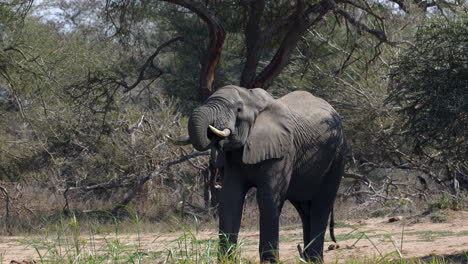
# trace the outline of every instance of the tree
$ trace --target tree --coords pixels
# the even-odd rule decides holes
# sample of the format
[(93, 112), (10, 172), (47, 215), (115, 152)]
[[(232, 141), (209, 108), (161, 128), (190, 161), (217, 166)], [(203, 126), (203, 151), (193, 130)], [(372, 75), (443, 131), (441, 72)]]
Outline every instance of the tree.
[(467, 137), (468, 111), (468, 17), (465, 13), (448, 21), (444, 19), (435, 19), (421, 26), (416, 35), (414, 49), (404, 51), (395, 62), (390, 73), (389, 100), (397, 109), (400, 114), (401, 126), (403, 130), (402, 135), (413, 141), (411, 145), (415, 153), (432, 162), (436, 161), (442, 164), (454, 178), (459, 175), (458, 181), (464, 181), (463, 185), (468, 183), (468, 164), (466, 158), (468, 151)]
[[(198, 37), (197, 41), (205, 41), (205, 48), (199, 49), (197, 61), (200, 65), (199, 80), (199, 99), (203, 99), (214, 91), (215, 70), (219, 66), (223, 67), (221, 53), (236, 46), (238, 72), (236, 73), (238, 85), (249, 88), (258, 87), (267, 89), (290, 62), (305, 34), (314, 29), (319, 29), (321, 24), (328, 23), (355, 29), (369, 34), (377, 39), (379, 43), (398, 44), (387, 37), (383, 16), (391, 8), (387, 5), (371, 1), (363, 1), (353, 2), (341, 0), (337, 1), (333, 0), (309, 1), (300, 0), (294, 1), (215, 1), (165, 0), (154, 3), (146, 1), (115, 1), (107, 0), (109, 16), (115, 22), (116, 32), (125, 32), (133, 13), (138, 12), (144, 15), (137, 18), (140, 22), (145, 14), (148, 18), (152, 14), (164, 19), (164, 24), (159, 19), (159, 24), (171, 29), (176, 33), (183, 34), (186, 41), (191, 47), (193, 53), (195, 47), (201, 44), (193, 42), (189, 32), (181, 30), (181, 24), (191, 23), (191, 29), (200, 28), (200, 21), (206, 25), (206, 29), (201, 32), (206, 39)], [(167, 2), (172, 4), (163, 4)]]
[[(131, 94), (121, 87), (129, 87), (145, 78), (148, 72), (144, 70), (145, 76), (138, 78), (140, 63), (133, 63), (132, 56), (136, 53), (134, 49), (122, 46), (112, 38), (101, 35), (105, 33), (98, 28), (101, 21), (91, 24), (81, 24), (89, 20), (74, 17), (74, 27), (52, 20), (42, 20), (30, 12), (30, 2), (19, 2), (0, 6), (0, 30), (0, 181), (46, 187), (51, 193), (63, 194), (65, 204), (55, 205), (57, 210), (62, 205), (65, 212), (76, 209), (75, 198), (111, 200), (110, 204), (128, 203), (138, 194), (145, 191), (142, 185), (152, 179), (158, 182), (163, 189), (158, 192), (160, 196), (169, 195), (173, 198), (165, 204), (158, 203), (159, 211), (150, 213), (161, 216), (193, 204), (194, 192), (199, 185), (195, 177), (183, 177), (205, 169), (195, 161), (179, 165), (176, 159), (183, 155), (182, 161), (201, 155), (174, 152), (163, 136), (170, 131), (175, 135), (185, 134), (176, 101), (159, 94), (155, 96), (145, 94), (145, 101), (139, 96), (150, 85), (145, 85), (139, 93)], [(19, 195), (0, 186), (0, 201), (6, 196), (7, 216), (13, 219), (18, 216)], [(178, 174), (163, 182), (163, 175), (171, 174), (174, 167)], [(128, 76), (137, 76), (132, 84), (125, 83)], [(151, 199), (162, 200), (151, 196), (145, 196), (144, 200), (151, 204)], [(195, 203), (194, 208), (199, 211), (199, 203)]]
[[(297, 70), (303, 73), (299, 78), (297, 73), (292, 82), (300, 89), (306, 89), (314, 83), (314, 93), (332, 99), (339, 109), (352, 120), (346, 126), (353, 126), (358, 143), (355, 149), (361, 148), (364, 160), (369, 156), (385, 166), (395, 160), (399, 163), (405, 163), (407, 155), (400, 150), (401, 137), (388, 140), (394, 117), (388, 107), (381, 109), (387, 93), (382, 79), (388, 66), (381, 56), (386, 52), (390, 61), (393, 51), (384, 51), (384, 46), (403, 46), (412, 47), (411, 43), (394, 39), (405, 39), (400, 32), (401, 28), (411, 32), (416, 18), (423, 20), (425, 16), (445, 15), (444, 10), (455, 5), (444, 1), (336, 1), (330, 0), (310, 1), (218, 1), (163, 0), (158, 2), (142, 1), (115, 1), (107, 0), (107, 11), (118, 35), (135, 37), (131, 29), (142, 25), (156, 26), (167, 34), (160, 39), (170, 39), (175, 36), (183, 36), (177, 46), (168, 47), (175, 55), (157, 59), (160, 66), (169, 68), (163, 78), (166, 91), (171, 94), (180, 94), (182, 98), (202, 101), (218, 87), (228, 84), (238, 84), (247, 88), (260, 87), (268, 89), (274, 86), (273, 93), (281, 94), (297, 88), (289, 86), (278, 93), (278, 87), (287, 78), (279, 78), (281, 74)], [(325, 66), (329, 71), (325, 81), (320, 79), (324, 74), (317, 69), (314, 79), (310, 77), (315, 68), (306, 68), (322, 59), (326, 65), (331, 57), (340, 63), (339, 68)], [(333, 42), (341, 43), (332, 50), (322, 47)], [(374, 74), (372, 78), (363, 77), (361, 73)], [(351, 71), (345, 71), (354, 64), (358, 65)], [(340, 91), (332, 86), (345, 87)], [(192, 94), (196, 94), (197, 98), (187, 98)], [(332, 53), (340, 54), (340, 59)], [(350, 103), (349, 93), (353, 95)], [(307, 82), (311, 79), (317, 82)], [(377, 64), (372, 63), (383, 60)]]

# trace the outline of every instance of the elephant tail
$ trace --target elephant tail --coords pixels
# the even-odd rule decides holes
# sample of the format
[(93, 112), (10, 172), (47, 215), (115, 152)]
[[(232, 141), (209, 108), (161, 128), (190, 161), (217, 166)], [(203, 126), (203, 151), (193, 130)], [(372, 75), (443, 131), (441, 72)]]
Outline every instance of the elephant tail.
[(337, 243), (334, 233), (334, 211), (332, 207), (330, 218), (330, 225), (329, 223), (330, 235), (332, 240), (335, 244)]

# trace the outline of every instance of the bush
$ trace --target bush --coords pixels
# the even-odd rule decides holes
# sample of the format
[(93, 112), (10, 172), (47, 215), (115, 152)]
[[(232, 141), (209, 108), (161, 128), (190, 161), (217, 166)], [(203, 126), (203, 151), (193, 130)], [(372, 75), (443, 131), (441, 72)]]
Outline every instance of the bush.
[(462, 143), (466, 141), (466, 126), (468, 119), (468, 15), (462, 15), (453, 21), (439, 20), (433, 20), (419, 28), (414, 43), (415, 47), (407, 50), (402, 53), (394, 64), (390, 74), (390, 94), (389, 101), (399, 109), (404, 136), (414, 139), (414, 147), (417, 152), (431, 156), (442, 155), (444, 159), (456, 162), (466, 162), (467, 145)]

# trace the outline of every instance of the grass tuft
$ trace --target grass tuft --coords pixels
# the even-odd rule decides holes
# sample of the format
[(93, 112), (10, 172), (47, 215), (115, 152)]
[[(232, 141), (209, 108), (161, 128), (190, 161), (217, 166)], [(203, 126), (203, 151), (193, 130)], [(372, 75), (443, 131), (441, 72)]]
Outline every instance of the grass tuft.
[[(138, 234), (136, 241), (126, 242), (125, 234), (121, 232), (122, 224), (118, 219), (114, 218), (111, 224), (90, 224), (86, 226), (75, 216), (63, 217), (59, 223), (44, 229), (39, 237), (31, 237), (23, 239), (22, 243), (35, 249), (36, 253), (34, 260), (38, 263), (52, 263), (80, 264), (91, 263), (151, 263), (200, 264), (216, 263), (225, 264), (259, 263), (242, 257), (242, 249), (247, 243), (241, 242), (234, 245), (228, 245), (229, 250), (223, 256), (218, 253), (218, 237), (200, 238), (194, 228), (179, 223), (179, 227), (183, 230), (183, 234), (167, 242), (155, 239), (151, 242), (154, 249), (154, 243), (158, 246), (156, 252), (145, 249), (140, 236), (141, 229), (139, 216), (132, 208), (126, 207), (127, 212), (131, 215), (133, 228)], [(446, 258), (404, 259), (398, 244), (390, 234), (384, 237), (393, 240), (395, 250), (387, 254), (380, 252), (371, 238), (375, 237), (355, 229), (347, 235), (347, 239), (357, 239), (353, 246), (360, 240), (368, 240), (375, 248), (379, 254), (379, 258), (346, 259), (343, 263), (354, 264), (435, 264), (449, 263)], [(421, 233), (422, 239), (432, 239), (435, 235), (440, 236), (455, 235), (450, 233)], [(307, 263), (312, 264), (296, 257), (280, 263)], [(464, 259), (457, 263), (467, 263), (468, 255), (457, 256)], [(2, 263), (4, 259), (0, 252), (0, 259)], [(104, 211), (101, 213), (109, 215), (109, 212)], [(336, 261), (328, 263), (339, 263)], [(129, 226), (125, 226), (127, 231)]]
[(440, 212), (435, 212), (431, 214), (430, 218), (433, 223), (439, 223), (446, 222), (448, 219), (447, 215), (443, 212), (438, 211)]

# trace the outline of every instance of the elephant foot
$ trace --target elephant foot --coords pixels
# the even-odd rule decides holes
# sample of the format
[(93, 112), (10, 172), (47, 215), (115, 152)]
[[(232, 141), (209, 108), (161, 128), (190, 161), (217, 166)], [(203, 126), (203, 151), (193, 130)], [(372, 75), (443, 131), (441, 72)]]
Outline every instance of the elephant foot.
[(278, 250), (273, 250), (266, 252), (262, 252), (261, 255), (261, 261), (259, 261), (263, 264), (264, 263), (279, 263), (279, 254)]

